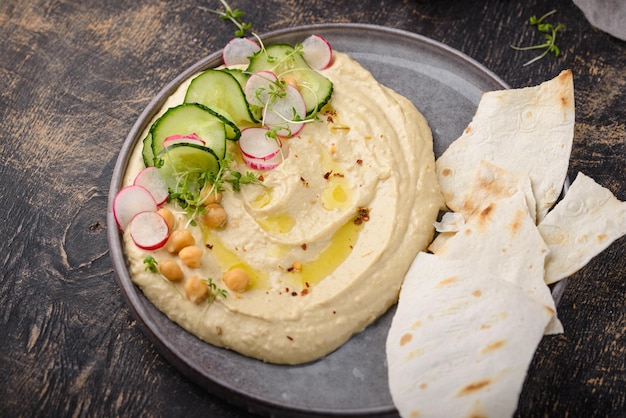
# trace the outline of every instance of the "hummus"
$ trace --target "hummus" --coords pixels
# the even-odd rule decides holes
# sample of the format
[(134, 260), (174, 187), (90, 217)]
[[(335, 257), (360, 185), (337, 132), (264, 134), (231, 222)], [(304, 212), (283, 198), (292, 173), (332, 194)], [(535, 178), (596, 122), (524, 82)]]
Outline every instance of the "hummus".
[[(183, 282), (172, 282), (145, 269), (144, 258), (150, 254), (159, 262), (178, 259), (165, 250), (147, 251), (137, 248), (126, 232), (124, 240), (132, 278), (150, 300), (172, 320), (205, 341), (267, 362), (297, 364), (317, 359), (333, 351), (380, 316), (396, 301), (405, 275), (416, 254), (427, 247), (433, 237), (433, 224), (443, 203), (436, 177), (431, 130), (426, 121), (409, 100), (377, 82), (370, 73), (345, 54), (334, 52), (334, 64), (321, 72), (335, 85), (332, 99), (315, 122), (307, 123), (298, 135), (288, 139), (289, 155), (277, 168), (262, 173), (262, 185), (243, 185), (240, 192), (225, 190), (222, 204), (229, 216), (225, 228), (210, 230), (188, 225), (203, 253), (199, 268), (181, 266), (186, 276), (210, 277), (218, 288), (228, 289), (222, 281), (223, 273), (237, 265), (250, 272), (251, 282), (244, 293), (229, 291), (226, 298), (218, 297), (211, 302), (193, 303), (184, 296)], [(140, 142), (132, 157), (126, 175), (127, 185), (143, 167)], [(182, 210), (173, 203), (167, 203), (168, 208), (176, 215), (178, 229), (189, 223)], [(182, 102), (187, 84), (183, 84), (162, 110)], [(252, 171), (236, 158), (231, 168), (241, 172)], [(230, 153), (237, 154), (236, 143), (229, 143)]]

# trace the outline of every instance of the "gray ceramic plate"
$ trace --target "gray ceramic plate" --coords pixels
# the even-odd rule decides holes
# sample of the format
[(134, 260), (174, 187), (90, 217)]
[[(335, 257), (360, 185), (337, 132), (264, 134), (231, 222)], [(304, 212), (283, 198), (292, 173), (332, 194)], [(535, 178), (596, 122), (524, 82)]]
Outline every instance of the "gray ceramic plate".
[[(123, 253), (121, 239), (109, 209), (109, 238), (113, 260), (119, 283), (133, 311), (147, 334), (164, 356), (189, 378), (230, 402), (259, 414), (277, 416), (397, 416), (388, 388), (384, 344), (394, 309), (336, 351), (319, 361), (299, 366), (285, 366), (266, 364), (202, 342), (169, 320), (154, 307), (131, 281)], [(314, 32), (328, 39), (336, 50), (346, 52), (372, 72), (379, 81), (408, 97), (427, 118), (433, 131), (436, 155), (440, 154), (460, 134), (470, 121), (484, 91), (507, 88), (506, 84), (491, 72), (468, 57), (444, 45), (412, 33), (375, 26), (356, 24), (330, 24), (302, 27), (270, 33), (263, 37), (266, 43), (284, 42), (295, 44)], [(222, 64), (220, 52), (215, 52), (185, 71), (164, 89), (150, 104), (137, 121), (125, 142), (113, 174), (110, 197), (119, 190), (130, 151), (140, 139), (140, 135), (165, 100), (181, 82), (195, 72)]]

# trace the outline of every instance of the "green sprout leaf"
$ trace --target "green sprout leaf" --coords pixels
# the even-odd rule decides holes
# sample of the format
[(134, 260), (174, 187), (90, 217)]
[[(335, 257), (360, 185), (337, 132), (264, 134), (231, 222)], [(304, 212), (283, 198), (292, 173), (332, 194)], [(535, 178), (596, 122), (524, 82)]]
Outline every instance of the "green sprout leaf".
[(223, 187), (224, 183), (229, 183), (231, 186), (233, 191), (237, 192), (241, 190), (241, 185), (248, 184), (255, 184), (262, 185), (262, 182), (251, 172), (247, 172), (243, 174), (230, 168), (233, 161), (233, 156), (228, 152), (225, 157), (220, 160), (220, 169), (215, 176), (210, 176), (209, 181), (213, 186), (212, 192), (220, 192), (224, 190)]
[(148, 256), (144, 258), (143, 262), (146, 266), (144, 271), (149, 271), (153, 273), (158, 273), (158, 262), (152, 256)]
[[(189, 225), (196, 225), (196, 219), (206, 213), (206, 208), (204, 204), (211, 195), (219, 193), (225, 190), (223, 185), (230, 184), (232, 191), (239, 192), (242, 185), (255, 184), (264, 185), (252, 172), (241, 173), (230, 168), (234, 160), (232, 154), (228, 153), (219, 162), (220, 167), (218, 173), (208, 172), (188, 177), (184, 173), (180, 173), (180, 178), (177, 184), (176, 190), (170, 190), (170, 200), (175, 200), (186, 213), (189, 220)], [(205, 187), (211, 187), (206, 193), (202, 192)]]
[(246, 35), (246, 32), (252, 30), (252, 23), (248, 22), (243, 22), (242, 19), (244, 15), (243, 11), (237, 8), (231, 8), (229, 4), (224, 0), (220, 0), (220, 1), (224, 8), (223, 10), (216, 10), (210, 9), (200, 6), (198, 8), (218, 15), (221, 19), (230, 21), (238, 28), (235, 32), (235, 36), (242, 38)]
[(511, 48), (520, 51), (524, 51), (538, 49), (544, 50), (541, 54), (523, 64), (523, 66), (527, 66), (545, 57), (547, 54), (552, 53), (556, 57), (560, 56), (560, 50), (555, 44), (558, 32), (562, 32), (566, 29), (564, 25), (560, 23), (555, 25), (545, 22), (545, 19), (556, 13), (556, 10), (552, 10), (538, 18), (534, 15), (530, 17), (528, 21), (529, 25), (536, 27), (538, 31), (545, 34), (544, 36), (545, 42), (540, 44), (522, 47), (511, 45)]
[(224, 299), (227, 298), (228, 294), (226, 290), (218, 287), (215, 283), (212, 278), (208, 277), (205, 281), (206, 281), (209, 288), (209, 294), (207, 300), (208, 304), (210, 304), (218, 297), (220, 297)]

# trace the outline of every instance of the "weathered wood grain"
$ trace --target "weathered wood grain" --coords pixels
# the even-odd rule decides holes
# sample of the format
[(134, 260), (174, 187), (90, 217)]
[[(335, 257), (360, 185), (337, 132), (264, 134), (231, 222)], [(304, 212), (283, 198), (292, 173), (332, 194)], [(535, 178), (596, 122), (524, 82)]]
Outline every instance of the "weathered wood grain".
[[(0, 416), (192, 416), (243, 417), (249, 415), (200, 389), (162, 359), (135, 322), (115, 281), (106, 240), (106, 202), (111, 172), (124, 138), (150, 99), (183, 69), (222, 46), (233, 36), (233, 28), (196, 6), (218, 7), (218, 1), (150, 1), (2, 0), (0, 10)], [(244, 10), (258, 32), (314, 23), (355, 22), (378, 24), (416, 32), (452, 46), (490, 68), (513, 87), (532, 85), (556, 75), (563, 68), (573, 69), (576, 87), (577, 121), (569, 176), (582, 170), (626, 201), (626, 44), (592, 28), (570, 0), (516, 2), (488, 0), (482, 2), (419, 0), (332, 2), (318, 0), (240, 1), (231, 4)], [(626, 401), (626, 239), (621, 239), (570, 279), (559, 309), (566, 333), (545, 338), (538, 349), (521, 396), (518, 416), (624, 416)], [(525, 22), (531, 14), (541, 14), (552, 8), (559, 10), (554, 18), (568, 26), (560, 38), (561, 58), (548, 57), (529, 67), (522, 66), (532, 55), (511, 50), (510, 45), (542, 40)]]

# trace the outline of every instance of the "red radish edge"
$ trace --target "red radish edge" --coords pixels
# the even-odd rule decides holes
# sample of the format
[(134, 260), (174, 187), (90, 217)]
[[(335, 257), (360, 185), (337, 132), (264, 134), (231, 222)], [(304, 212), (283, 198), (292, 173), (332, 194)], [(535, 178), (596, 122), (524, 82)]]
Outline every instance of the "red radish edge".
[(279, 153), (283, 142), (276, 138), (277, 139), (267, 137), (268, 129), (261, 127), (250, 127), (242, 130), (238, 144), (242, 155), (251, 159), (256, 159), (264, 161), (269, 160)]
[(270, 170), (276, 167), (281, 164), (288, 155), (289, 151), (289, 147), (287, 142), (281, 142), (281, 147), (270, 159), (255, 158), (245, 154), (242, 151), (242, 158), (246, 164), (250, 167), (254, 169), (263, 171)]
[(313, 68), (317, 70), (322, 70), (330, 66), (333, 57), (332, 46), (325, 38), (319, 35), (315, 34), (311, 35), (302, 42), (302, 50), (305, 61)]
[(226, 66), (249, 64), (249, 58), (261, 49), (258, 43), (248, 38), (234, 38), (228, 42), (224, 48), (222, 55), (222, 60)]
[(169, 196), (168, 188), (159, 171), (156, 167), (151, 166), (142, 170), (136, 177), (134, 181), (134, 185), (141, 186), (148, 190), (154, 199), (157, 206), (159, 206), (166, 202)]
[(123, 188), (119, 191), (114, 199), (113, 208), (113, 212), (118, 228), (123, 232), (127, 227), (130, 221), (137, 213), (145, 211), (156, 211), (157, 207), (156, 203), (150, 192), (142, 186), (136, 185), (131, 185)]
[(179, 143), (190, 143), (198, 145), (205, 146), (207, 142), (201, 139), (197, 134), (193, 133), (192, 134), (186, 135), (177, 134), (169, 136), (164, 139), (162, 143), (163, 148), (166, 148), (174, 144)]
[(154, 250), (162, 247), (167, 242), (169, 235), (168, 225), (165, 219), (158, 212), (150, 211), (144, 211), (136, 214), (131, 220), (128, 225), (128, 229), (133, 242), (140, 248), (147, 250)]
[[(269, 131), (265, 128), (249, 128), (242, 131), (239, 143), (241, 152), (241, 156), (248, 167), (258, 170), (270, 170), (280, 165), (289, 153), (289, 147), (288, 142), (279, 141), (275, 142), (264, 135)], [(264, 143), (260, 145), (253, 143), (263, 141)], [(241, 144), (241, 138), (245, 140)]]

